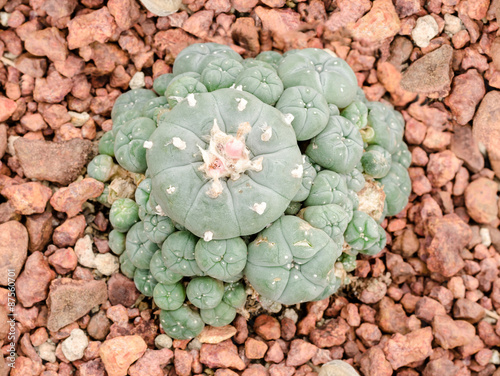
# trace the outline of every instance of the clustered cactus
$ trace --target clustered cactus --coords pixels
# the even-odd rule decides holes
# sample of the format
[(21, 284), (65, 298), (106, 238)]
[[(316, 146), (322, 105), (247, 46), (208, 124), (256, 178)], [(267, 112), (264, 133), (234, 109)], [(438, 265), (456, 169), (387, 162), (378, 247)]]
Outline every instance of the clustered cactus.
[(107, 189), (99, 201), (111, 203), (109, 246), (120, 257), (122, 273), (135, 280), (137, 288), (161, 309), (160, 320), (166, 333), (179, 340), (198, 335), (205, 325), (220, 326), (229, 324), (246, 302), (248, 287), (253, 288), (262, 299), (287, 305), (323, 299), (336, 292), (345, 281), (346, 272), (354, 270), (357, 253), (375, 255), (385, 247), (386, 235), (380, 224), (385, 217), (397, 214), (406, 206), (411, 187), (408, 172), (410, 154), (403, 140), (404, 124), (402, 116), (386, 104), (368, 101), (357, 85), (356, 77), (345, 61), (321, 49), (291, 50), (282, 55), (268, 50), (253, 58), (244, 59), (227, 46), (211, 43), (191, 45), (179, 54), (170, 73), (157, 77), (152, 90), (138, 89), (129, 91), (117, 99), (112, 112), (113, 128), (100, 139), (99, 154), (89, 165), (87, 174), (105, 183), (128, 172), (137, 182), (135, 197), (111, 196), (111, 189)]

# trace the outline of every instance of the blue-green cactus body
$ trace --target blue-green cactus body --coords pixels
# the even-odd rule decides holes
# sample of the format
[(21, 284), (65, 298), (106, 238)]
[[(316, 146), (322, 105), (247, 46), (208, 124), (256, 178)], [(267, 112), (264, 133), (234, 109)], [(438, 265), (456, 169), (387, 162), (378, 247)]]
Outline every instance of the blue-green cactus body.
[(317, 171), (311, 163), (308, 157), (304, 155), (303, 158), (303, 170), (302, 183), (300, 189), (294, 197), (292, 201), (299, 202), (304, 201), (308, 196), (311, 190), (313, 182), (317, 175)]
[(303, 219), (314, 227), (322, 230), (338, 244), (343, 244), (343, 235), (350, 220), (350, 215), (341, 206), (334, 204), (327, 204), (329, 205), (311, 206), (305, 208), (302, 213)]
[(196, 93), (205, 93), (208, 91), (206, 87), (199, 80), (188, 76), (186, 76), (178, 79), (173, 80), (167, 88), (165, 95), (171, 108), (172, 108), (182, 101), (187, 100), (188, 95)]
[(212, 61), (224, 57), (233, 59), (239, 62), (243, 60), (241, 56), (229, 47), (224, 45), (213, 43), (203, 43), (201, 44), (193, 44), (184, 49), (178, 54), (173, 66), (173, 74), (176, 76), (182, 73), (189, 72), (196, 72), (201, 74), (204, 68)]
[(111, 113), (111, 117), (113, 121), (113, 134), (116, 135), (120, 127), (125, 123), (131, 120), (142, 116), (142, 108), (146, 102), (157, 97), (157, 96), (153, 91), (145, 89), (136, 89), (125, 93), (118, 97), (116, 100)]
[[(299, 189), (302, 181), (302, 157), (292, 128), (285, 122), (284, 117), (278, 110), (264, 104), (250, 94), (232, 89), (222, 89), (211, 93), (194, 95), (195, 103), (182, 102), (160, 119), (159, 126), (151, 137), (154, 146), (147, 152), (148, 166), (156, 199), (166, 215), (198, 236), (207, 239), (225, 239), (256, 233), (282, 214)], [(226, 157), (228, 176), (215, 177), (219, 174), (218, 168), (204, 160), (203, 152), (217, 163), (216, 146), (225, 147), (224, 141), (216, 141), (230, 137), (226, 144), (237, 142), (235, 138), (243, 130), (248, 131), (244, 139), (244, 147), (248, 150), (247, 169), (236, 171), (230, 159)], [(212, 141), (207, 144), (206, 138), (211, 137)]]
[(294, 117), (292, 123), (298, 141), (308, 140), (319, 134), (327, 125), (329, 118), (329, 109), (328, 104), (324, 96), (312, 88), (305, 86), (296, 86), (285, 89), (279, 100), (276, 104), (276, 108), (285, 114), (290, 114)]
[(278, 68), (278, 73), (284, 84), (285, 88), (296, 86), (308, 86), (323, 94), (328, 102), (334, 104), (340, 108), (345, 108), (354, 100), (356, 95), (357, 81), (355, 74), (346, 62), (342, 59), (333, 57), (325, 51), (313, 48), (308, 48), (301, 50), (293, 50), (286, 53)]
[(100, 154), (108, 155), (112, 157), (114, 157), (114, 149), (115, 137), (113, 133), (114, 132), (107, 132), (100, 138), (99, 143), (98, 150)]
[(150, 270), (154, 278), (159, 282), (165, 284), (174, 284), (178, 282), (183, 278), (182, 274), (175, 273), (170, 270), (165, 264), (160, 250), (157, 250), (153, 256), (150, 262)]
[(148, 297), (152, 297), (156, 286), (158, 282), (154, 278), (151, 273), (149, 269), (142, 269), (136, 268), (134, 274), (134, 281), (137, 289), (144, 295)]
[(359, 211), (355, 211), (352, 220), (350, 221), (344, 234), (345, 241), (354, 249), (360, 251), (370, 248), (380, 240), (379, 226), (374, 219), (364, 212)]
[(387, 215), (391, 216), (399, 213), (407, 205), (409, 196), (411, 192), (411, 181), (407, 170), (397, 162), (392, 162), (390, 172), (383, 178), (378, 180), (383, 186), (386, 198)]
[(274, 105), (280, 97), (284, 89), (282, 81), (278, 76), (275, 70), (263, 67), (256, 66), (251, 68), (246, 69), (240, 73), (236, 79), (235, 84), (236, 88), (241, 87), (241, 89), (254, 95), (263, 102), (270, 105)]
[(174, 77), (175, 76), (171, 73), (168, 73), (161, 75), (154, 80), (153, 84), (153, 88), (156, 93), (161, 96), (165, 96), (164, 95), (168, 86)]
[(236, 79), (244, 69), (243, 65), (238, 61), (231, 58), (223, 57), (213, 60), (207, 64), (204, 70), (202, 71), (200, 80), (209, 92), (223, 88), (229, 88), (235, 83)]
[(340, 115), (351, 121), (355, 126), (359, 129), (366, 127), (368, 120), (368, 108), (363, 102), (359, 100), (355, 100), (355, 101), (341, 111)]
[(203, 273), (197, 264), (195, 258), (195, 247), (198, 240), (193, 234), (187, 231), (177, 231), (167, 237), (162, 246), (162, 256), (165, 266), (174, 273), (183, 275), (184, 276), (191, 276), (202, 275)]
[(224, 289), (223, 302), (224, 302), (232, 307), (237, 309), (241, 308), (245, 305), (246, 299), (247, 294), (246, 293), (244, 284), (240, 280), (239, 282), (229, 283), (225, 284)]
[[(255, 57), (255, 60), (265, 62), (271, 65), (275, 69), (277, 69), (283, 59), (283, 56), (279, 53), (275, 51), (264, 51), (260, 53)], [(245, 59), (248, 60), (250, 59)]]
[(361, 162), (365, 173), (375, 178), (382, 178), (387, 175), (390, 170), (392, 162), (392, 158), (390, 153), (379, 145), (370, 145), (366, 150), (361, 159)]
[(144, 224), (144, 229), (147, 235), (148, 239), (157, 244), (161, 245), (166, 239), (170, 235), (175, 232), (175, 228), (173, 223), (170, 218), (165, 216), (153, 215), (146, 215), (143, 220)]
[(155, 287), (153, 292), (153, 296), (155, 304), (160, 308), (164, 310), (175, 310), (181, 307), (185, 301), (186, 295), (184, 287), (182, 283), (168, 284), (158, 283)]
[(112, 157), (108, 155), (100, 154), (93, 158), (93, 159), (89, 164), (87, 168), (88, 175), (93, 178), (99, 181), (104, 182), (108, 182), (116, 172), (117, 166), (114, 162)]
[(132, 172), (141, 173), (145, 172), (147, 167), (146, 160), (146, 148), (145, 143), (156, 128), (156, 123), (151, 119), (143, 117), (139, 117), (123, 124), (117, 132), (116, 134), (114, 150), (117, 161), (122, 167)]
[(224, 293), (224, 286), (222, 282), (213, 278), (204, 276), (205, 277), (194, 277), (188, 284), (186, 291), (187, 297), (192, 304), (201, 309), (210, 309), (214, 308), (221, 303)]
[(353, 208), (352, 200), (350, 200), (346, 181), (344, 176), (335, 172), (327, 170), (322, 170), (317, 175), (313, 182), (310, 193), (304, 203), (305, 206), (315, 206), (331, 204), (336, 204), (343, 208), (348, 213), (352, 212)]
[(139, 219), (138, 212), (138, 205), (133, 200), (126, 198), (117, 198), (113, 203), (110, 211), (109, 218), (110, 222), (114, 229), (121, 232), (125, 232), (129, 230)]
[(289, 305), (312, 300), (322, 293), (329, 283), (335, 260), (339, 257), (341, 252), (340, 245), (336, 243), (323, 231), (315, 228), (305, 221), (293, 216), (283, 216), (259, 234), (255, 240), (248, 247), (248, 258), (245, 273), (248, 280), (255, 290), (264, 297), (273, 301)]
[(340, 116), (330, 116), (329, 122), (324, 130), (312, 139), (306, 150), (306, 155), (314, 162), (327, 169), (344, 174), (349, 173), (359, 162), (363, 153), (363, 141), (357, 128), (348, 120)]
[(173, 311), (162, 310), (160, 313), (160, 323), (166, 334), (176, 339), (184, 340), (193, 338), (200, 334), (204, 327), (204, 323), (199, 314), (191, 309), (186, 305), (182, 305), (181, 307)]
[(119, 259), (120, 263), (120, 269), (122, 273), (123, 274), (127, 277), (131, 279), (135, 278), (134, 277), (135, 272), (137, 268), (134, 266), (128, 257), (126, 252), (124, 252), (120, 255)]
[(228, 325), (233, 321), (236, 316), (236, 309), (222, 301), (215, 308), (209, 309), (201, 309), (200, 314), (202, 319), (205, 323), (214, 327), (218, 327)]
[(144, 269), (149, 269), (151, 260), (153, 256), (158, 249), (158, 245), (150, 240), (149, 239), (145, 231), (143, 222), (141, 221), (132, 226), (127, 234), (126, 241), (126, 252), (129, 259), (137, 268)]
[(347, 188), (357, 192), (361, 191), (364, 187), (366, 182), (364, 177), (361, 171), (356, 168), (349, 173), (345, 175), (346, 185), (347, 183)]
[(114, 229), (109, 233), (108, 238), (108, 243), (109, 247), (113, 253), (117, 255), (121, 255), (125, 250), (126, 246), (126, 238), (125, 234)]
[(247, 256), (247, 247), (244, 241), (239, 237), (235, 238), (220, 240), (214, 240), (207, 242), (201, 238), (197, 243), (195, 249), (195, 258), (198, 265), (205, 274), (211, 277), (224, 281), (230, 280), (239, 275), (243, 270), (246, 264)]

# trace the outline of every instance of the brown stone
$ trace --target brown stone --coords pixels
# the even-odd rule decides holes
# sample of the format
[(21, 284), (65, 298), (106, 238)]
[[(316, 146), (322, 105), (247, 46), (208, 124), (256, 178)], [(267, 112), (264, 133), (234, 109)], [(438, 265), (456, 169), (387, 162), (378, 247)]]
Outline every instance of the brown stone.
[(117, 26), (113, 17), (106, 6), (104, 6), (98, 10), (85, 14), (79, 15), (72, 19), (68, 24), (68, 37), (67, 35), (68, 46), (71, 50), (88, 45), (95, 41), (102, 43), (107, 42), (111, 36), (115, 33)]
[(96, 314), (91, 317), (87, 327), (87, 331), (90, 337), (96, 340), (104, 340), (109, 332), (110, 324), (110, 320), (106, 317), (106, 313), (102, 310), (99, 310)]
[(103, 342), (99, 350), (99, 354), (109, 376), (124, 376), (128, 374), (128, 370), (131, 364), (141, 357), (145, 352), (147, 348), (146, 342), (139, 335), (134, 335), (130, 336), (123, 336), (110, 339)]
[(425, 376), (454, 376), (458, 374), (458, 367), (450, 360), (445, 357), (441, 357), (430, 361), (426, 365), (422, 375)]
[(17, 105), (15, 101), (5, 97), (1, 96), (0, 97), (0, 122), (6, 121), (7, 120), (13, 115), (17, 108)]
[(436, 315), (432, 322), (432, 327), (436, 342), (440, 346), (445, 349), (451, 349), (456, 347), (465, 345), (471, 341), (476, 334), (474, 326), (468, 322), (461, 320), (454, 320), (450, 317), (446, 315)]
[(478, 178), (470, 183), (465, 190), (465, 203), (469, 216), (475, 221), (482, 224), (489, 224), (498, 218), (498, 197), (497, 193), (498, 189), (498, 185), (492, 180), (485, 177)]
[(26, 227), (28, 231), (29, 235), (29, 241), (28, 248), (30, 252), (43, 251), (45, 247), (50, 241), (52, 236), (53, 228), (52, 222), (53, 218), (52, 214), (48, 211), (44, 212), (45, 213), (27, 216), (26, 221)]
[(355, 39), (364, 41), (368, 43), (374, 44), (382, 42), (385, 39), (395, 36), (399, 30), (401, 23), (391, 0), (375, 0), (370, 11), (356, 22), (356, 23), (348, 25), (347, 29)]
[(83, 236), (86, 225), (85, 217), (82, 215), (80, 215), (75, 217), (67, 219), (63, 224), (55, 228), (52, 238), (55, 245), (62, 248), (65, 247), (74, 246), (77, 240), (78, 239)]
[(393, 300), (388, 297), (384, 297), (380, 302), (378, 312), (376, 317), (376, 321), (381, 330), (387, 333), (395, 333), (406, 334), (417, 328), (416, 325), (419, 321), (408, 317), (400, 304), (395, 304)]
[(483, 319), (485, 315), (485, 311), (483, 307), (479, 304), (468, 299), (461, 298), (456, 301), (453, 308), (453, 316), (455, 319), (459, 319), (467, 321), (473, 324), (478, 322)]
[(344, 319), (340, 318), (338, 319), (328, 320), (325, 324), (312, 330), (309, 336), (311, 342), (320, 348), (324, 348), (329, 347), (342, 345), (347, 339), (346, 335), (349, 330), (349, 326)]
[(64, 185), (67, 185), (76, 180), (82, 169), (92, 158), (94, 154), (93, 145), (91, 141), (78, 139), (57, 143), (46, 141), (32, 140), (28, 140), (24, 138), (18, 138), (14, 143), (14, 147), (16, 151), (16, 155), (26, 176), (31, 179), (46, 180)]
[(46, 28), (46, 29), (33, 32), (25, 42), (25, 47), (27, 51), (36, 56), (45, 56), (54, 61), (58, 61), (65, 60), (68, 54), (67, 43), (61, 31), (54, 27)]
[(203, 10), (197, 12), (192, 15), (183, 23), (182, 28), (185, 31), (200, 38), (206, 38), (210, 29), (214, 15), (214, 10)]
[(55, 210), (66, 213), (70, 217), (77, 215), (82, 209), (82, 204), (89, 199), (98, 197), (104, 189), (104, 184), (92, 178), (86, 178), (80, 181), (72, 183), (67, 187), (63, 187), (55, 193), (51, 199), (51, 204)]
[(71, 79), (61, 76), (58, 72), (54, 70), (49, 73), (46, 78), (36, 78), (35, 83), (35, 87), (33, 93), (33, 97), (37, 102), (56, 103), (60, 103), (71, 91), (73, 83)]
[(123, 275), (119, 273), (114, 273), (108, 281), (107, 285), (108, 287), (108, 294), (109, 300), (112, 305), (116, 305), (120, 304), (126, 307), (131, 307), (136, 301), (140, 294), (136, 287), (134, 282)]
[(0, 225), (0, 285), (7, 286), (17, 278), (23, 266), (27, 256), (28, 238), (28, 233), (25, 227), (17, 221), (10, 221)]
[(111, 15), (113, 15), (115, 20), (118, 27), (123, 30), (127, 30), (131, 28), (139, 19), (141, 14), (139, 4), (134, 0), (111, 0), (107, 2), (107, 6)]
[(49, 187), (45, 186), (38, 182), (27, 182), (29, 183), (17, 184), (18, 185), (13, 184), (5, 187), (1, 192), (2, 195), (7, 198), (18, 213), (25, 215), (30, 215), (36, 213), (44, 213), (46, 205), (52, 195), (52, 191)]
[(360, 362), (360, 368), (364, 375), (377, 376), (393, 376), (393, 370), (391, 364), (387, 360), (382, 349), (377, 346), (371, 348), (362, 355)]
[(498, 155), (494, 153), (500, 143), (500, 91), (493, 91), (488, 92), (484, 97), (476, 113), (473, 124), (473, 134), (476, 140), (486, 147), (490, 154)]
[(453, 83), (452, 90), (449, 96), (445, 100), (445, 104), (450, 107), (452, 113), (458, 124), (463, 125), (467, 124), (473, 118), (476, 108), (476, 107), (484, 96), (485, 92), (484, 79), (474, 68), (465, 73), (454, 78)]
[(266, 340), (271, 340), (280, 338), (281, 328), (280, 330), (280, 325), (279, 321), (275, 318), (268, 315), (263, 314), (258, 316), (255, 320), (254, 325), (254, 329), (257, 334), (261, 337)]
[(73, 280), (69, 278), (61, 278), (52, 282), (47, 300), (47, 304), (49, 309), (47, 328), (52, 331), (56, 331), (86, 315), (90, 310), (96, 306), (104, 303), (107, 299), (107, 290), (105, 280), (93, 280), (89, 281), (79, 280)]
[(455, 125), (453, 129), (453, 133), (451, 141), (451, 151), (464, 162), (465, 166), (472, 172), (476, 173), (484, 168), (484, 159), (481, 153), (477, 142), (472, 135), (472, 128), (468, 125), (461, 126)]
[(464, 262), (460, 255), (461, 250), (466, 247), (470, 240), (472, 235), (470, 228), (455, 214), (449, 214), (441, 218), (435, 217), (429, 219), (428, 224), (428, 236), (426, 239), (426, 252), (428, 253), (427, 266), (430, 271), (439, 273), (446, 277), (450, 277), (454, 275), (464, 267)]
[(432, 354), (432, 345), (433, 335), (430, 327), (420, 329), (416, 330), (406, 335), (396, 334), (390, 339), (386, 343), (383, 349), (388, 361), (390, 362), (394, 370), (414, 362), (422, 361)]
[(253, 338), (249, 337), (245, 342), (245, 356), (249, 359), (262, 359), (264, 356), (268, 348), (267, 344), (263, 341), (257, 340)]
[(53, 254), (49, 256), (48, 260), (50, 265), (53, 266), (57, 273), (63, 275), (68, 273), (76, 268), (78, 262), (77, 257), (73, 249), (69, 248), (63, 248), (56, 250)]
[(239, 357), (237, 348), (230, 339), (229, 339), (218, 344), (203, 344), (200, 351), (200, 362), (210, 368), (233, 368), (239, 370), (245, 369), (245, 364), (241, 358)]
[(294, 367), (300, 366), (308, 362), (317, 353), (319, 349), (314, 345), (301, 339), (294, 339), (290, 344), (290, 348), (287, 355), (287, 359), (285, 365)]
[(23, 271), (16, 280), (16, 291), (18, 300), (25, 307), (30, 307), (37, 303), (46, 299), (50, 282), (56, 277), (56, 273), (50, 269), (48, 262), (41, 252), (35, 252), (29, 256)]
[(174, 358), (174, 364), (175, 370), (177, 375), (182, 376), (187, 376), (191, 375), (192, 369), (193, 360), (193, 356), (187, 351), (179, 349), (175, 349)]
[(453, 179), (455, 175), (458, 171), (462, 164), (462, 162), (456, 157), (454, 153), (449, 150), (447, 150), (440, 152), (431, 154), (427, 166), (427, 176), (431, 183), (433, 187), (439, 188), (443, 186)]
[[(202, 331), (197, 337), (197, 338), (201, 343), (205, 343), (216, 344), (224, 341), (228, 339), (233, 337), (237, 333), (237, 329), (231, 325), (227, 325), (220, 327), (213, 327), (206, 324)], [(241, 322), (241, 319), (236, 319)]]
[(237, 19), (231, 27), (231, 34), (234, 41), (248, 51), (247, 53), (248, 57), (253, 57), (257, 55), (260, 51), (260, 47), (259, 34), (253, 18), (249, 17), (242, 17)]
[(451, 83), (453, 76), (453, 71), (451, 65), (453, 49), (450, 45), (443, 45), (443, 46), (425, 55), (421, 58), (412, 63), (404, 73), (401, 82), (401, 87), (408, 91), (425, 95), (431, 98), (437, 98), (446, 96), (449, 92)]
[(442, 304), (435, 300), (428, 297), (421, 297), (417, 302), (415, 308), (415, 313), (416, 317), (428, 323), (431, 323), (434, 316), (439, 314), (444, 315), (446, 314), (446, 311)]

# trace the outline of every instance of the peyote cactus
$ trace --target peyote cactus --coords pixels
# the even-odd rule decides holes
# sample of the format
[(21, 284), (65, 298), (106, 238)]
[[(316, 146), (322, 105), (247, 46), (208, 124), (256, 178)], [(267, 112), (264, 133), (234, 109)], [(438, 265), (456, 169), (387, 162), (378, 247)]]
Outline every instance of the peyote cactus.
[(179, 54), (173, 66), (173, 73), (159, 76), (153, 84), (154, 91), (143, 89), (131, 90), (118, 98), (112, 111), (113, 129), (101, 138), (98, 155), (89, 166), (89, 175), (114, 187), (113, 177), (132, 179), (137, 187), (134, 197), (110, 193), (110, 221), (114, 228), (109, 237), (110, 249), (120, 256), (122, 273), (135, 280), (137, 288), (161, 309), (160, 320), (166, 333), (180, 340), (199, 335), (205, 323), (214, 326), (228, 325), (246, 302), (247, 290), (256, 292), (262, 301), (287, 305), (327, 298), (347, 282), (346, 273), (355, 269), (356, 254), (375, 255), (385, 247), (386, 235), (380, 224), (386, 215), (395, 215), (406, 206), (411, 187), (407, 169), (412, 157), (403, 141), (404, 123), (402, 116), (386, 104), (369, 102), (358, 87), (354, 73), (344, 61), (321, 49), (292, 50), (283, 55), (269, 50), (253, 59), (243, 59), (229, 47), (213, 43), (191, 45)]

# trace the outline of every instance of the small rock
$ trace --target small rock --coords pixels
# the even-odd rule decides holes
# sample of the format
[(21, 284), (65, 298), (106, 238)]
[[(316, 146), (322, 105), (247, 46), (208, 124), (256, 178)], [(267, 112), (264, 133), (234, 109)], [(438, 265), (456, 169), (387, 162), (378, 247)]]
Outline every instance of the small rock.
[(36, 213), (44, 213), (46, 205), (52, 195), (52, 191), (49, 187), (45, 186), (38, 182), (27, 182), (29, 183), (17, 184), (12, 184), (5, 187), (1, 192), (2, 195), (7, 198), (18, 213), (25, 215), (30, 215)]
[(206, 38), (210, 29), (212, 22), (214, 14), (214, 10), (202, 10), (193, 14), (183, 23), (182, 28), (185, 31), (199, 38)]
[(98, 10), (90, 12), (86, 14), (79, 15), (72, 19), (68, 24), (68, 37), (67, 35), (68, 46), (70, 50), (86, 46), (95, 41), (102, 43), (107, 42), (115, 33), (117, 26), (113, 17), (106, 6), (104, 6)]
[(437, 301), (428, 297), (424, 296), (417, 301), (415, 308), (415, 313), (416, 317), (428, 323), (431, 323), (434, 316), (439, 314), (443, 315), (447, 314), (444, 306)]
[(16, 291), (18, 300), (26, 308), (30, 307), (37, 303), (46, 299), (50, 282), (56, 277), (56, 273), (50, 269), (48, 262), (41, 252), (35, 252), (28, 257), (23, 271), (16, 280)]
[(377, 279), (370, 279), (367, 285), (361, 292), (358, 298), (362, 302), (366, 304), (374, 304), (380, 301), (385, 295), (387, 291), (387, 285), (383, 282)]
[(266, 340), (271, 340), (280, 338), (281, 330), (279, 321), (275, 318), (268, 315), (262, 314), (257, 317), (254, 322), (254, 326), (253, 327), (256, 333), (261, 337)]
[(490, 0), (465, 0), (460, 5), (466, 9), (467, 15), (471, 18), (475, 20), (481, 20), (486, 18), (487, 12), (490, 5)]
[(78, 263), (85, 267), (92, 268), (96, 268), (95, 256), (92, 245), (92, 241), (89, 235), (86, 236), (77, 240), (75, 246), (75, 253), (78, 259)]
[(360, 368), (364, 375), (377, 376), (392, 376), (394, 372), (391, 365), (385, 357), (384, 353), (380, 347), (376, 346), (371, 348), (362, 355), (360, 362)]
[(82, 358), (87, 347), (89, 343), (87, 336), (83, 330), (79, 329), (75, 329), (71, 331), (70, 336), (62, 342), (61, 349), (65, 357), (71, 362)]
[(116, 273), (111, 276), (107, 283), (108, 289), (108, 296), (109, 300), (112, 305), (116, 305), (120, 304), (126, 307), (131, 307), (136, 301), (140, 294), (136, 287), (134, 282), (123, 275), (119, 273)]
[(450, 317), (446, 315), (436, 315), (432, 322), (432, 327), (434, 334), (436, 343), (446, 350), (465, 345), (471, 342), (475, 334), (475, 329), (473, 325), (463, 320), (454, 320)]
[(388, 361), (390, 362), (394, 370), (414, 362), (422, 361), (432, 354), (432, 347), (433, 335), (430, 327), (416, 330), (406, 335), (396, 334), (390, 339), (386, 343), (383, 349)]
[(451, 277), (463, 268), (465, 264), (460, 254), (467, 245), (472, 237), (472, 233), (468, 225), (461, 220), (456, 214), (448, 214), (441, 218), (433, 217), (428, 219), (428, 236), (426, 240), (426, 251), (428, 255), (427, 262), (427, 266), (430, 271), (439, 273), (446, 277)]
[[(470, 171), (476, 173), (484, 168), (484, 159), (481, 153), (477, 142), (472, 135), (472, 128), (468, 125), (460, 126), (456, 125), (453, 130), (454, 130), (451, 141), (451, 150), (457, 157), (461, 159)], [(458, 173), (455, 179), (455, 186), (457, 183)]]
[(59, 226), (54, 230), (53, 237), (53, 241), (55, 245), (61, 248), (72, 246), (74, 246), (78, 239), (83, 235), (86, 225), (85, 217), (82, 215), (80, 215), (75, 217), (67, 219), (63, 224)]
[(67, 43), (61, 31), (54, 27), (51, 27), (31, 33), (25, 42), (25, 47), (27, 51), (36, 56), (44, 56), (53, 61), (60, 61), (65, 60), (68, 54)]
[(127, 30), (131, 28), (139, 19), (141, 14), (139, 4), (134, 0), (111, 0), (107, 2), (107, 6), (111, 15), (113, 15), (115, 20), (118, 27), (123, 30)]
[(434, 98), (444, 97), (448, 95), (453, 75), (453, 71), (451, 66), (453, 54), (453, 48), (447, 44), (425, 55), (421, 58), (412, 63), (404, 73), (401, 82), (401, 87), (407, 91), (414, 92)]
[(477, 141), (484, 145), (489, 152), (495, 150), (500, 143), (500, 91), (493, 91), (488, 92), (484, 97), (476, 113), (473, 124), (473, 134)]
[(262, 359), (264, 356), (268, 348), (267, 344), (265, 342), (249, 337), (245, 342), (245, 356), (249, 359)]
[(145, 352), (147, 348), (146, 342), (139, 335), (134, 335), (130, 336), (122, 336), (109, 339), (103, 342), (99, 350), (99, 354), (109, 376), (124, 376), (128, 374), (128, 370), (131, 364), (141, 357)]
[(345, 361), (335, 359), (326, 363), (321, 367), (319, 371), (318, 376), (359, 376), (359, 374), (350, 364)]
[[(160, 350), (155, 350), (147, 349), (143, 356), (137, 360), (137, 362), (130, 367), (128, 373), (131, 376), (141, 376), (145, 375), (152, 376), (164, 376), (163, 367), (168, 364), (173, 357), (173, 352), (165, 347), (164, 349)], [(177, 375), (181, 376), (180, 374)]]
[(455, 303), (453, 309), (453, 316), (455, 319), (459, 319), (467, 321), (473, 324), (478, 322), (483, 319), (485, 315), (485, 311), (483, 307), (479, 304), (468, 299), (458, 299)]
[(49, 309), (48, 315), (47, 328), (52, 331), (56, 331), (86, 315), (91, 309), (98, 305), (103, 304), (107, 299), (107, 292), (105, 280), (93, 280), (89, 281), (81, 280), (73, 280), (69, 278), (61, 278), (52, 282), (47, 300), (47, 304)]
[(294, 367), (302, 365), (311, 360), (313, 356), (317, 353), (318, 347), (301, 339), (294, 339), (290, 344), (290, 348), (287, 356), (286, 365)]
[(49, 362), (54, 363), (56, 362), (56, 346), (50, 339), (39, 346), (38, 347), (38, 354), (40, 357), (42, 359)]
[(343, 344), (346, 340), (346, 335), (349, 330), (349, 326), (344, 319), (340, 318), (338, 319), (328, 320), (325, 324), (316, 328), (310, 333), (309, 337), (311, 341), (315, 345), (320, 348), (325, 348), (335, 346), (339, 346)]
[(372, 323), (368, 323), (364, 322), (356, 330), (356, 334), (361, 340), (365, 346), (370, 347), (374, 346), (379, 343), (382, 336), (382, 333), (378, 327)]
[(464, 125), (468, 123), (473, 118), (476, 107), (484, 96), (485, 92), (484, 78), (474, 69), (472, 69), (463, 74), (456, 76), (453, 80), (453, 85), (452, 90), (449, 96), (445, 98), (445, 104), (450, 107), (453, 115), (459, 124)]
[(136, 89), (143, 88), (146, 86), (145, 81), (145, 74), (142, 72), (136, 72), (129, 82), (129, 85), (130, 89), (134, 90)]
[(440, 152), (431, 154), (427, 166), (427, 176), (431, 183), (433, 187), (439, 188), (443, 186), (453, 179), (461, 166), (462, 162), (456, 157), (454, 153), (449, 150), (447, 150)]
[(379, 43), (388, 38), (395, 36), (398, 32), (400, 28), (400, 20), (391, 0), (375, 0), (371, 9), (368, 13), (361, 18), (354, 24), (350, 24), (347, 28), (355, 39), (362, 40), (372, 44)]
[(99, 312), (91, 317), (89, 323), (87, 327), (87, 331), (90, 337), (96, 340), (100, 341), (105, 339), (109, 332), (110, 324), (110, 320), (106, 317), (106, 313), (100, 309)]
[(72, 183), (67, 187), (64, 187), (58, 190), (52, 197), (50, 204), (58, 211), (66, 213), (69, 217), (73, 217), (82, 211), (82, 204), (91, 198), (99, 197), (104, 189), (104, 184), (92, 178), (86, 178), (80, 181)]
[(155, 339), (155, 344), (158, 349), (168, 348), (169, 349), (172, 347), (173, 341), (168, 335), (164, 334), (159, 334)]
[(29, 140), (25, 138), (18, 138), (14, 143), (15, 152), (25, 175), (28, 179), (46, 180), (64, 185), (67, 185), (76, 180), (84, 166), (93, 158), (93, 147), (92, 142), (88, 140), (74, 139), (68, 141), (57, 143), (47, 141), (35, 140)]
[(50, 71), (46, 78), (36, 78), (33, 94), (34, 99), (38, 102), (54, 103), (59, 103), (63, 101), (67, 94), (70, 94), (73, 84), (71, 79), (61, 76), (56, 70)]
[(191, 375), (192, 370), (193, 358), (191, 354), (187, 351), (176, 348), (174, 355), (174, 365), (177, 375), (182, 376), (187, 376)]
[(415, 320), (415, 316), (409, 317), (407, 316), (401, 304), (395, 304), (393, 300), (388, 297), (384, 297), (379, 304), (379, 310), (376, 319), (379, 328), (386, 333), (395, 333), (406, 334), (414, 330), (419, 328), (419, 320)]
[(457, 366), (450, 360), (445, 357), (440, 357), (440, 358), (429, 361), (426, 366), (423, 372), (422, 376), (453, 376), (457, 375), (459, 370)]
[(109, 252), (104, 254), (97, 254), (95, 257), (95, 264), (98, 271), (105, 276), (109, 276), (119, 271), (120, 265), (118, 257)]
[(28, 244), (28, 233), (25, 227), (20, 223), (16, 221), (10, 221), (0, 225), (0, 286), (6, 286), (17, 278), (23, 266), (27, 256)]
[(431, 15), (427, 15), (417, 19), (416, 24), (412, 32), (412, 36), (413, 40), (417, 46), (422, 47), (427, 47), (429, 44), (431, 39), (435, 37), (439, 32), (439, 27), (435, 19)]
[(245, 364), (239, 356), (237, 347), (229, 339), (218, 344), (203, 344), (200, 350), (200, 362), (210, 368), (233, 368), (241, 371), (241, 370), (245, 369)]
[(202, 331), (196, 338), (202, 343), (216, 344), (227, 340), (232, 337), (237, 333), (237, 329), (234, 326), (228, 325), (220, 327), (213, 327), (206, 324)]
[(444, 19), (445, 23), (444, 31), (447, 35), (451, 37), (455, 34), (464, 29), (464, 27), (460, 18), (447, 13), (447, 14), (444, 15)]
[(498, 215), (498, 195), (497, 197), (498, 186), (495, 182), (485, 177), (482, 177), (471, 182), (465, 190), (465, 203), (469, 216), (475, 221), (482, 224), (487, 224), (497, 219)]
[(260, 19), (262, 23), (262, 28), (265, 30), (269, 30), (275, 35), (280, 36), (288, 32), (292, 32), (298, 30), (300, 26), (300, 14), (289, 10), (281, 9), (271, 9), (261, 6), (257, 6), (254, 10), (255, 13)]
[(68, 111), (68, 114), (70, 118), (69, 121), (76, 127), (81, 127), (90, 119), (90, 115), (86, 112), (80, 113), (72, 111)]
[(265, 356), (265, 361), (268, 362), (279, 363), (283, 361), (284, 357), (283, 349), (282, 348), (278, 341), (272, 341), (270, 344)]
[(253, 18), (249, 17), (239, 17), (234, 22), (231, 27), (231, 35), (234, 41), (247, 50), (248, 56), (253, 57), (259, 53), (260, 49), (260, 45), (259, 34)]
[(6, 121), (7, 120), (13, 115), (17, 108), (17, 105), (15, 101), (5, 97), (1, 96), (0, 97), (0, 122)]
[(77, 257), (73, 249), (69, 248), (62, 248), (57, 250), (48, 258), (49, 264), (53, 266), (57, 273), (63, 275), (68, 273), (76, 268), (78, 261)]

